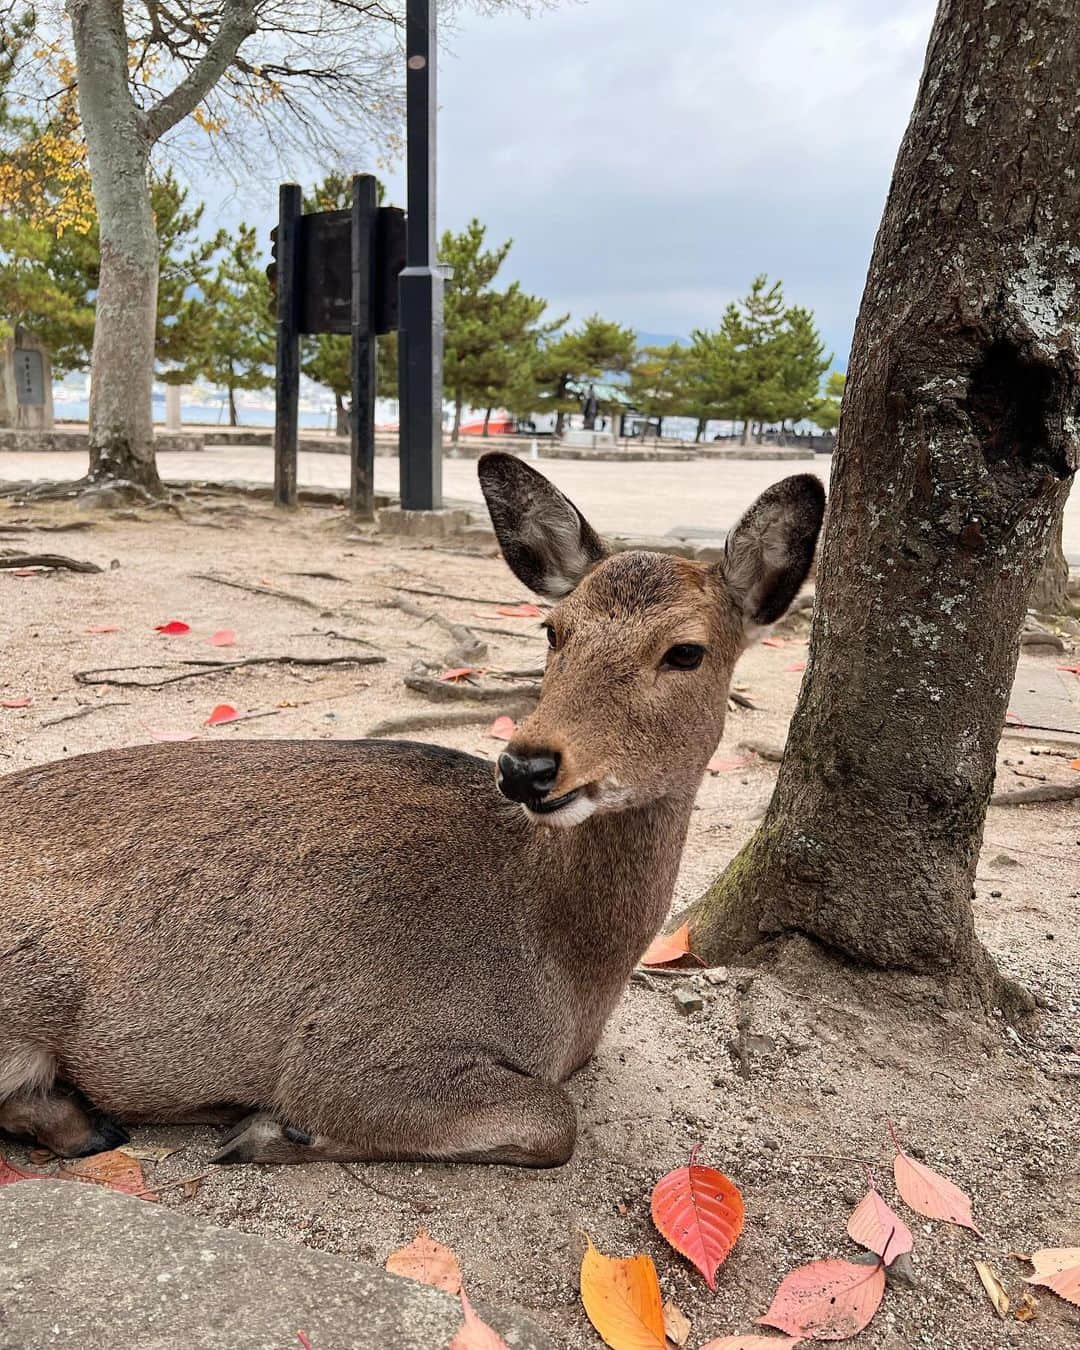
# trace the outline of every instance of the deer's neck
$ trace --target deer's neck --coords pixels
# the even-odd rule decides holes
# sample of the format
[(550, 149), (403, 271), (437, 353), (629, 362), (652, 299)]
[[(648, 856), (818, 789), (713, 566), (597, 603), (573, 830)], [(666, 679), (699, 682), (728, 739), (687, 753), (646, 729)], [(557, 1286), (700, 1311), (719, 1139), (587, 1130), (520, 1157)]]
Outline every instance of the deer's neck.
[(544, 913), (535, 917), (551, 936), (563, 959), (579, 969), (585, 978), (620, 990), (641, 952), (661, 925), (669, 907), (688, 826), (694, 794), (679, 797), (667, 797), (642, 808), (600, 814), (569, 830), (539, 828), (535, 835), (536, 861), (548, 883), (537, 889), (545, 896)]

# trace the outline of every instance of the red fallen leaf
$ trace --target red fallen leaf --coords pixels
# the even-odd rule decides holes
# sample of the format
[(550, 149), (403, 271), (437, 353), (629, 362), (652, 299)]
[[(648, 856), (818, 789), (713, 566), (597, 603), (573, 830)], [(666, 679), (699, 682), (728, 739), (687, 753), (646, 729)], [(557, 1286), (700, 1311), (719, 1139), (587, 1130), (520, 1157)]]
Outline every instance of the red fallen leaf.
[(220, 647), (233, 646), (236, 642), (236, 635), (234, 631), (230, 629), (223, 629), (214, 632), (208, 640), (209, 645)]
[(662, 965), (678, 960), (682, 957), (690, 954), (689, 937), (689, 924), (685, 923), (670, 934), (661, 933), (651, 942), (640, 960), (640, 964), (646, 966)]
[(180, 635), (190, 633), (190, 625), (185, 622), (177, 620), (173, 620), (162, 625), (156, 626), (156, 631), (165, 635)]
[(688, 1166), (673, 1170), (659, 1180), (652, 1191), (651, 1208), (653, 1223), (670, 1244), (696, 1266), (712, 1291), (716, 1289), (716, 1271), (726, 1258), (739, 1235), (744, 1222), (744, 1204), (738, 1188), (727, 1176), (713, 1168), (694, 1164), (699, 1145), (694, 1145)]
[(303, 1350), (313, 1350), (312, 1343), (304, 1331), (298, 1329), (297, 1334), (298, 1340)]
[(391, 1273), (421, 1282), (451, 1294), (459, 1293), (462, 1281), (460, 1267), (456, 1256), (452, 1250), (433, 1239), (421, 1227), (412, 1242), (389, 1254), (384, 1267)]
[(1031, 1253), (1030, 1260), (1035, 1269), (1035, 1275), (1024, 1278), (1026, 1283), (1046, 1287), (1072, 1303), (1080, 1306), (1080, 1248), (1061, 1248), (1057, 1249), (1041, 1249)]
[(978, 1235), (984, 1236), (972, 1221), (970, 1198), (950, 1181), (922, 1163), (908, 1156), (901, 1147), (891, 1122), (889, 1126), (897, 1151), (894, 1161), (894, 1176), (898, 1193), (908, 1206), (925, 1217), (947, 1221), (970, 1229)]
[(9, 575), (20, 578), (34, 577), (43, 574), (40, 568), (22, 567), (15, 569), (11, 569)]
[(197, 739), (197, 733), (186, 731), (174, 731), (163, 729), (147, 728), (147, 732), (153, 740), (160, 742), (184, 742)]
[(438, 677), (440, 681), (444, 681), (455, 682), (478, 673), (477, 669), (470, 667), (464, 667), (460, 668), (455, 668), (444, 672)]
[(489, 737), (500, 740), (509, 741), (512, 737), (516, 728), (514, 720), (509, 715), (501, 715), (495, 719), (488, 731)]
[(752, 757), (748, 756), (739, 757), (731, 759), (723, 758), (714, 755), (709, 761), (706, 767), (707, 771), (713, 774), (724, 772), (733, 772), (746, 767), (752, 762)]
[(849, 1218), (846, 1230), (852, 1239), (891, 1264), (896, 1257), (913, 1250), (913, 1238), (910, 1230), (876, 1190), (872, 1185)]
[(214, 726), (236, 720), (239, 716), (238, 710), (230, 704), (220, 704), (215, 706), (204, 723), (207, 726)]
[(64, 1163), (58, 1174), (58, 1179), (70, 1179), (105, 1186), (123, 1193), (151, 1200), (158, 1198), (148, 1188), (140, 1162), (118, 1148)]
[(785, 638), (773, 636), (762, 639), (762, 645), (777, 648), (787, 645), (787, 641)]
[(800, 672), (805, 670), (807, 663), (805, 662), (796, 662), (789, 665), (784, 668), (786, 672)]
[(800, 1338), (749, 1335), (737, 1336), (714, 1339), (702, 1346), (700, 1350), (789, 1350), (800, 1343)]
[(0, 707), (11, 709), (21, 709), (32, 705), (33, 699), (30, 697), (23, 697), (0, 700)]
[(0, 1155), (0, 1185), (9, 1184), (25, 1180), (36, 1179), (47, 1179), (38, 1174), (25, 1171), (8, 1162)]
[(513, 617), (539, 617), (543, 611), (533, 602), (523, 602), (516, 605), (498, 605), (496, 611), (500, 616)]
[(885, 1289), (885, 1269), (882, 1263), (869, 1267), (837, 1259), (828, 1259), (807, 1264), (790, 1273), (781, 1283), (766, 1314), (757, 1320), (759, 1324), (774, 1326), (790, 1335), (818, 1340), (844, 1340), (855, 1335), (867, 1326), (880, 1305)]
[(88, 634), (108, 634), (122, 631), (120, 627), (115, 625), (103, 624), (101, 625), (92, 625), (85, 628), (84, 632)]
[(475, 1312), (462, 1288), (459, 1292), (465, 1321), (450, 1344), (449, 1350), (509, 1350), (507, 1343), (499, 1334), (481, 1320)]
[(1074, 674), (1080, 678), (1080, 661), (1072, 665), (1059, 666), (1058, 669), (1065, 672)]

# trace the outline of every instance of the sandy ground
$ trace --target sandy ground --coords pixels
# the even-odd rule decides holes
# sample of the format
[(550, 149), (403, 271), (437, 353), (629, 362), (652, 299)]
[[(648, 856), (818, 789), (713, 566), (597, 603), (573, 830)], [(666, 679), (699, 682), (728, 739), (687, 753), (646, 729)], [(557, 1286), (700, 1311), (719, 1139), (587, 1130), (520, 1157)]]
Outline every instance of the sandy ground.
[[(693, 1321), (690, 1346), (752, 1326), (784, 1274), (805, 1259), (856, 1252), (843, 1228), (864, 1187), (861, 1157), (893, 1199), (888, 1117), (911, 1148), (970, 1192), (985, 1239), (904, 1212), (916, 1236), (916, 1287), (894, 1286), (859, 1344), (881, 1350), (932, 1346), (939, 1350), (1064, 1347), (1079, 1335), (1080, 1311), (1045, 1293), (1033, 1323), (997, 1320), (977, 1280), (971, 1259), (988, 1259), (1016, 1300), (1026, 1268), (1007, 1254), (1080, 1243), (1080, 1042), (1079, 821), (1074, 807), (991, 808), (974, 901), (980, 934), (1002, 965), (1040, 997), (1041, 1010), (1017, 1031), (958, 1012), (930, 985), (850, 970), (806, 950), (777, 971), (727, 970), (634, 978), (593, 1061), (569, 1086), (582, 1118), (579, 1149), (569, 1166), (542, 1174), (502, 1168), (385, 1165), (221, 1170), (208, 1175), (192, 1199), (175, 1189), (162, 1200), (213, 1222), (380, 1262), (421, 1225), (457, 1250), (474, 1299), (531, 1310), (569, 1350), (600, 1345), (576, 1299), (583, 1231), (609, 1254), (651, 1253), (663, 1288)], [(0, 765), (4, 770), (149, 739), (151, 729), (219, 737), (358, 737), (386, 716), (429, 708), (401, 679), (418, 656), (437, 658), (450, 645), (446, 634), (389, 606), (403, 585), (501, 599), (525, 598), (500, 561), (385, 543), (326, 509), (276, 519), (269, 508), (231, 499), (167, 514), (91, 517), (72, 508), (0, 505), (0, 546), (64, 552), (100, 563), (102, 574), (0, 575), (0, 699), (33, 698), (26, 709), (0, 709)], [(655, 1179), (684, 1160), (697, 1140), (704, 1160), (730, 1172), (745, 1193), (748, 1225), (713, 1294), (651, 1227), (648, 1198)], [(775, 765), (761, 759), (703, 782), (678, 885), (677, 906), (697, 895), (751, 833), (775, 782)], [(367, 652), (328, 631), (368, 641), (388, 658), (384, 665), (318, 668), (267, 666), (151, 690), (76, 685), (74, 670), (227, 655)], [(799, 687), (799, 638), (782, 648), (754, 647), (736, 674), (761, 710), (731, 714), (723, 751), (733, 757), (745, 739), (779, 746)], [(409, 597), (447, 617), (491, 625), (491, 664), (527, 668), (543, 657), (535, 620), (475, 620), (484, 603)], [(157, 1181), (204, 1171), (214, 1141), (210, 1130), (140, 1129), (136, 1142), (181, 1150), (146, 1173)], [(1013, 736), (1003, 743), (998, 783), (1023, 786), (1013, 775), (1037, 772), (1065, 782), (1072, 772), (1054, 746)], [(485, 734), (493, 707), (474, 726), (423, 733), (424, 738), (494, 757), (499, 745)], [(315, 607), (194, 579), (200, 571), (290, 591)], [(219, 702), (269, 716), (211, 730), (201, 724)], [(678, 986), (700, 990), (705, 1007), (686, 1018), (672, 996)], [(154, 627), (173, 618), (192, 624), (190, 637), (162, 638)], [(238, 645), (224, 652), (205, 645), (210, 632), (234, 628)], [(741, 1068), (734, 1046), (742, 1032), (750, 1051)], [(87, 706), (94, 713), (54, 722)], [(40, 527), (85, 526), (67, 534)]]
[[(726, 530), (761, 491), (787, 474), (811, 472), (828, 482), (832, 457), (819, 455), (803, 461), (737, 461), (637, 462), (538, 460), (536, 466), (573, 499), (598, 529), (608, 532), (658, 536), (689, 525), (694, 531)], [(210, 446), (200, 452), (161, 452), (158, 458), (160, 472), (166, 480), (238, 480), (263, 483), (273, 482), (272, 454), (266, 447)], [(0, 452), (0, 480), (76, 478), (86, 471), (86, 455), (66, 452), (13, 454)], [(346, 455), (304, 451), (299, 456), (298, 477), (301, 487), (348, 487), (349, 465)], [(445, 459), (443, 465), (445, 499), (482, 505), (474, 460)], [(1064, 512), (1064, 549), (1074, 566), (1080, 566), (1080, 490), (1073, 492)], [(379, 457), (375, 464), (376, 491), (397, 494), (399, 486), (398, 459)]]

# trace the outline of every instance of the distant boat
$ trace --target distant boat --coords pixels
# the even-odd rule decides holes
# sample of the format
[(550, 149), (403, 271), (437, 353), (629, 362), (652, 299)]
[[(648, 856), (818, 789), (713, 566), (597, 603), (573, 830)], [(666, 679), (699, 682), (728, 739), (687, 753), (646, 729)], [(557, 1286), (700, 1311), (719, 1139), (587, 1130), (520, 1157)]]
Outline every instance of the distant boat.
[[(508, 413), (493, 413), (488, 423), (488, 435), (503, 435), (516, 433), (517, 427), (517, 420)], [(484, 435), (484, 423), (482, 419), (462, 423), (459, 429), (461, 435)]]

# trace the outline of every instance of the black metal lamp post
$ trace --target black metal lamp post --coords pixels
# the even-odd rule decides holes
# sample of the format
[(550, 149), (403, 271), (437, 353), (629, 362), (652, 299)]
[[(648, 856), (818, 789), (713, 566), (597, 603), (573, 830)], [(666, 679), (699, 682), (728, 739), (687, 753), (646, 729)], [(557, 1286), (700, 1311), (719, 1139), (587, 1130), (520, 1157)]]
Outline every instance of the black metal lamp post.
[(407, 0), (406, 16), (407, 182), (407, 264), (399, 275), (399, 441), (401, 502), (404, 509), (435, 509), (442, 505), (442, 367), (443, 345), (442, 274), (436, 260), (435, 198), (436, 192), (436, 61), (437, 51), (436, 0)]

